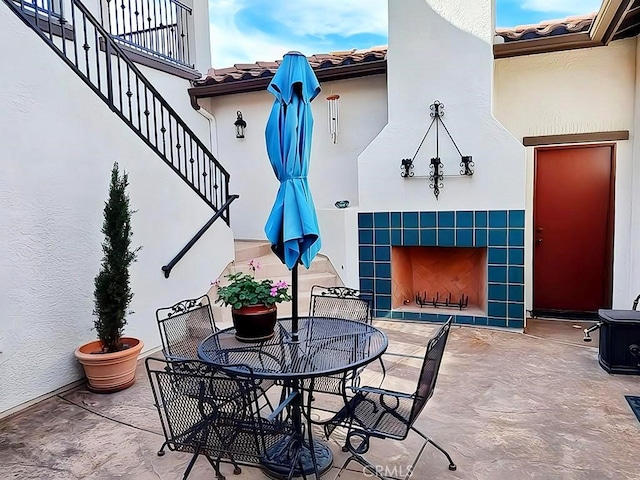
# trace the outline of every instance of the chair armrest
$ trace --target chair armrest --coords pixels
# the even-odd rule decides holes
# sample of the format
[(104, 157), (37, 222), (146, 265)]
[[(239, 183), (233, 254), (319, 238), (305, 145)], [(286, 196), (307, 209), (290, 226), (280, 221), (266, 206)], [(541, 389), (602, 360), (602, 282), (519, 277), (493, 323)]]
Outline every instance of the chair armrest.
[(370, 393), (384, 395), (389, 395), (397, 397), (402, 398), (412, 399), (414, 395), (396, 391), (379, 388), (367, 387), (350, 387), (350, 390), (355, 393), (360, 393), (358, 392), (366, 393)]

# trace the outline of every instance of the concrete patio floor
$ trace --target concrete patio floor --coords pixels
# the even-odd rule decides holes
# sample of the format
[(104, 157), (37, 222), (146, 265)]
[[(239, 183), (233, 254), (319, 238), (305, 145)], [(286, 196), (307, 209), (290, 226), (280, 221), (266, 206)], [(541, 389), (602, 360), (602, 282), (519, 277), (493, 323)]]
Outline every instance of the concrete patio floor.
[[(413, 479), (487, 479), (491, 480), (546, 479), (640, 479), (640, 426), (623, 395), (640, 395), (640, 376), (610, 376), (598, 366), (596, 347), (580, 345), (581, 331), (575, 328), (577, 342), (571, 343), (567, 325), (558, 325), (558, 338), (553, 335), (553, 324), (544, 327), (544, 336), (468, 327), (453, 327), (441, 369), (436, 391), (417, 422), (418, 427), (449, 451), (459, 467), (456, 472), (448, 472), (446, 458), (428, 446), (413, 475)], [(110, 395), (97, 395), (82, 389), (76, 389), (44, 401), (18, 414), (0, 421), (0, 479), (174, 480), (181, 478), (190, 456), (171, 452), (160, 458), (155, 453), (164, 440), (142, 362), (140, 362), (137, 383), (128, 390)], [(385, 361), (388, 368), (385, 386), (410, 391), (414, 389), (427, 337), (436, 327), (432, 325), (377, 321), (389, 336), (390, 346)], [(410, 465), (419, 443), (411, 434), (405, 442), (373, 440), (370, 455), (372, 462), (400, 473)], [(330, 443), (335, 456), (334, 467), (323, 478), (333, 479), (346, 456), (340, 450), (341, 435), (334, 435)], [(194, 480), (216, 478), (205, 459), (199, 459), (190, 477)], [(259, 469), (244, 467), (241, 477), (233, 476), (231, 466), (225, 465), (222, 472), (229, 478), (259, 479), (266, 478)], [(353, 462), (350, 471), (341, 477), (347, 480), (369, 478)], [(378, 376), (373, 364), (369, 376)]]

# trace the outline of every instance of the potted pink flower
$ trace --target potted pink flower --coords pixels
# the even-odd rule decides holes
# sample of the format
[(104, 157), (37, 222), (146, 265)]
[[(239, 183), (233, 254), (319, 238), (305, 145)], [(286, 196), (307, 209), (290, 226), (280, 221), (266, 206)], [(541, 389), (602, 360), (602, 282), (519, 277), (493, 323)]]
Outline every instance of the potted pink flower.
[(291, 299), (288, 282), (281, 280), (275, 282), (269, 279), (255, 279), (255, 271), (260, 268), (259, 262), (252, 259), (249, 263), (252, 273), (237, 272), (224, 276), (227, 280), (223, 286), (218, 283), (218, 294), (216, 302), (226, 306), (230, 306), (232, 310), (232, 317), (237, 339), (244, 342), (257, 342), (266, 340), (274, 336), (274, 329), (277, 319), (277, 304)]

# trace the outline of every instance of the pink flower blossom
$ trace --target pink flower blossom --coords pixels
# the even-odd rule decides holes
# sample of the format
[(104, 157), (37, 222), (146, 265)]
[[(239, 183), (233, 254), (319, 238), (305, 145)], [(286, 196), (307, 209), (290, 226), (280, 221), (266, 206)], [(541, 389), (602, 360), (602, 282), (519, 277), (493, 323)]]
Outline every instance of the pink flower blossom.
[(257, 270), (261, 269), (261, 263), (257, 260), (255, 259), (253, 259), (249, 261), (249, 265), (254, 272)]
[(280, 280), (278, 282), (274, 282), (271, 286), (274, 288), (280, 289), (284, 289), (288, 288), (288, 285), (286, 281)]
[(278, 288), (276, 287), (272, 287), (270, 291), (270, 296), (272, 297), (276, 297), (278, 294)]
[(220, 285), (220, 280), (219, 278), (214, 281), (210, 283), (212, 284), (210, 285), (217, 287), (221, 286)]

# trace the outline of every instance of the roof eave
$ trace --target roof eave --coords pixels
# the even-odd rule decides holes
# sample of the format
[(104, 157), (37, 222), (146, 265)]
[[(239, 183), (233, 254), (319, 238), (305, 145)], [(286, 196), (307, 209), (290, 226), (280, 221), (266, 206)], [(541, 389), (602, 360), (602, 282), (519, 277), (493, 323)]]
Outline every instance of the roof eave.
[(588, 32), (582, 32), (555, 36), (509, 42), (507, 43), (494, 45), (494, 57), (496, 59), (559, 51), (602, 46), (602, 42), (598, 42), (593, 40)]
[(595, 17), (588, 32), (573, 33), (527, 40), (520, 40), (494, 45), (494, 55), (496, 59), (550, 52), (604, 46), (611, 42), (633, 4), (633, 0), (605, 0)]
[[(194, 108), (200, 109), (197, 100), (201, 98), (206, 98), (265, 90), (271, 80), (272, 76), (266, 77), (259, 77), (248, 79), (217, 83), (209, 85), (200, 85), (189, 88), (188, 92), (191, 98), (191, 103)], [(334, 81), (374, 75), (386, 74), (387, 68), (387, 63), (386, 59), (380, 59), (361, 63), (356, 63), (348, 65), (341, 65), (323, 68), (319, 68), (315, 70), (316, 76), (320, 82)]]

